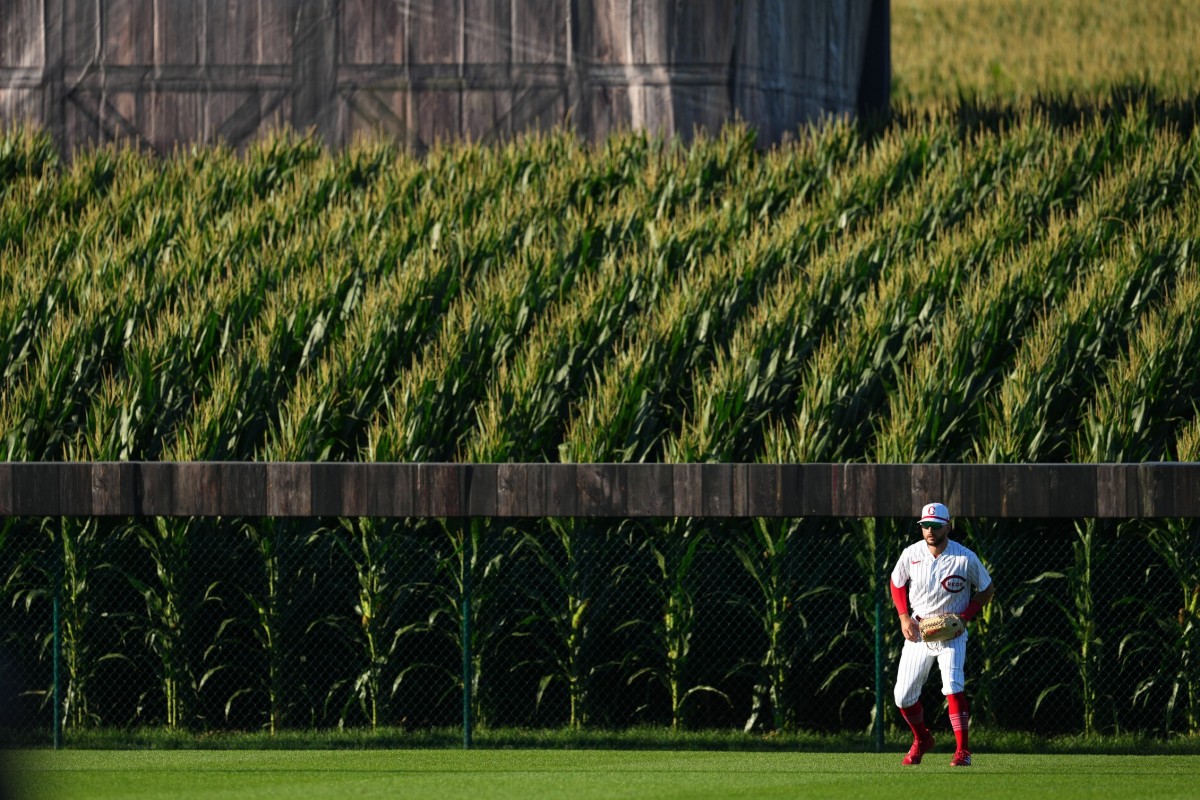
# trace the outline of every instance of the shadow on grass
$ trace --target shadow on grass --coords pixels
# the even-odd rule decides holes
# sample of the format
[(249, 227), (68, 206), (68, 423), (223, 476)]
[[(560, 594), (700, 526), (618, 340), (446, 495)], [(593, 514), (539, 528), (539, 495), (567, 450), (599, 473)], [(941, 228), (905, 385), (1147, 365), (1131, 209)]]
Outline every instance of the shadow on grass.
[[(649, 750), (779, 752), (875, 752), (874, 737), (858, 732), (811, 732), (764, 734), (750, 734), (732, 730), (682, 731), (646, 727), (618, 730), (479, 729), (473, 733), (473, 749)], [(63, 738), (67, 749), (249, 750), (386, 749), (460, 749), (464, 746), (461, 728), (410, 730), (401, 729), (304, 731), (195, 733), (154, 728), (100, 729), (70, 733)], [(1149, 737), (1142, 735), (1092, 736), (1042, 736), (1025, 732), (976, 730), (972, 732), (972, 749), (981, 752), (1044, 754), (1141, 755), (1200, 755), (1200, 736)], [(884, 751), (904, 752), (911, 740), (908, 734), (893, 730), (885, 736)], [(41, 748), (50, 746), (50, 737), (33, 735), (4, 743), (8, 747)]]

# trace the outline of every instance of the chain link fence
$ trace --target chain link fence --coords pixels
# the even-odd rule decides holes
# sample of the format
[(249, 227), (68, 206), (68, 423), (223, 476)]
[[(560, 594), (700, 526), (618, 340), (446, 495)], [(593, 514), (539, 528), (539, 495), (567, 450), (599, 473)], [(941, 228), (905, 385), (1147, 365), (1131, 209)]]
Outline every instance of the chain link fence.
[[(901, 637), (884, 583), (902, 548), (918, 536), (915, 520), (836, 519), (252, 519), (96, 518), (9, 518), (3, 522), (0, 666), (4, 737), (24, 742), (49, 739), (60, 707), (63, 740), (84, 729), (154, 726), (200, 731), (474, 727), (613, 728), (644, 725), (702, 729), (870, 731), (881, 699), (886, 728), (902, 726), (890, 696)], [(967, 687), (975, 725), (1048, 734), (1128, 732), (1196, 734), (1200, 728), (1200, 636), (1200, 533), (1194, 520), (974, 520), (958, 520), (955, 536), (982, 556), (997, 584), (996, 599), (971, 627)], [(931, 712), (945, 714), (934, 674), (923, 697)]]

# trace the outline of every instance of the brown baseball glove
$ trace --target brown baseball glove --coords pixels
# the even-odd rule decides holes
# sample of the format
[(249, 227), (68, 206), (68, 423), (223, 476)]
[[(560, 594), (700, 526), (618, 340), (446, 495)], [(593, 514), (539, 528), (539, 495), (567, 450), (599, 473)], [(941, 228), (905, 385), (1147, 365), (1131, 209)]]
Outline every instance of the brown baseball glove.
[(926, 642), (943, 642), (951, 640), (961, 634), (966, 629), (966, 624), (958, 614), (948, 613), (922, 618), (919, 622), (919, 627), (922, 640)]

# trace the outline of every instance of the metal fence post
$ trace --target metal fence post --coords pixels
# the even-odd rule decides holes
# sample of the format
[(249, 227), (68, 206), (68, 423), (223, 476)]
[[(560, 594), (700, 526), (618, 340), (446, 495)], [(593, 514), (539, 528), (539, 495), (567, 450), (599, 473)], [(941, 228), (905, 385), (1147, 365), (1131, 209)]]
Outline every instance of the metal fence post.
[(886, 519), (876, 518), (874, 524), (874, 539), (873, 543), (875, 566), (875, 640), (874, 644), (875, 654), (875, 705), (874, 740), (876, 752), (884, 752), (884, 718), (885, 708), (883, 656), (884, 643), (883, 638), (883, 610), (885, 594), (885, 582), (889, 579), (886, 573), (886, 564), (882, 542)]
[(474, 553), (474, 540), (471, 534), (469, 523), (460, 522), (462, 533), (462, 576), (461, 581), (462, 593), (461, 600), (462, 682), (463, 686), (462, 699), (463, 749), (470, 749), (472, 742), (473, 725), (472, 702), (472, 649), (471, 610), (472, 580)]
[(61, 592), (64, 568), (63, 561), (63, 527), (61, 519), (58, 532), (54, 571), (53, 572), (52, 615), (52, 634), (53, 712), (52, 733), (53, 747), (56, 751), (62, 747), (63, 715), (61, 670)]

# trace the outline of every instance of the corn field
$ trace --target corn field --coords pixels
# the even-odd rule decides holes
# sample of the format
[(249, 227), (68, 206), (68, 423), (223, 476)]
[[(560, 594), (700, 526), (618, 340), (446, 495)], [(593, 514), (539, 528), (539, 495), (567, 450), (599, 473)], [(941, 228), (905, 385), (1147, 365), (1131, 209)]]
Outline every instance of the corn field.
[[(446, 145), (420, 157), (377, 140), (332, 155), (308, 137), (283, 133), (240, 154), (209, 147), (158, 159), (116, 145), (82, 153), (66, 164), (43, 133), (13, 126), (0, 136), (0, 443), (5, 461), (170, 460), (572, 462), (1080, 462), (1200, 460), (1200, 300), (1197, 102), (1115, 90), (1092, 101), (1047, 100), (1016, 109), (966, 101), (938, 112), (899, 113), (878, 128), (832, 119), (769, 151), (738, 125), (686, 145), (627, 133), (590, 148), (565, 133), (530, 136), (502, 146)], [(43, 731), (50, 723), (52, 600), (58, 596), (66, 730), (143, 725), (202, 730), (457, 725), (464, 679), (479, 726), (736, 727), (749, 731), (866, 729), (874, 718), (874, 605), (887, 569), (916, 531), (906, 520), (97, 519), (5, 518), (0, 526), (0, 666), (8, 728)], [(1200, 733), (1200, 534), (1194, 520), (958, 520), (958, 534), (984, 558), (1000, 590), (973, 633), (968, 687), (978, 725), (1051, 732)], [(888, 676), (901, 643), (897, 626), (884, 628)]]

